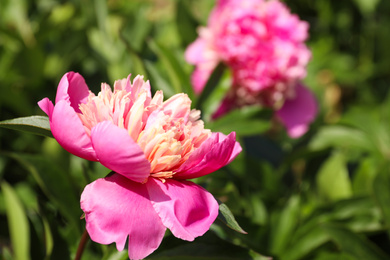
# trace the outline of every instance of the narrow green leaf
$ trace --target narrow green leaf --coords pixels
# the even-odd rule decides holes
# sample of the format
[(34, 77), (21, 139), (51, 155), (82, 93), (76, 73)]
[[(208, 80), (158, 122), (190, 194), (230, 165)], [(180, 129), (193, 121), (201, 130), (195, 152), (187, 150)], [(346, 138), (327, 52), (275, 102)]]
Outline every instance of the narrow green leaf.
[(329, 241), (329, 235), (320, 228), (319, 229), (317, 225), (311, 229), (303, 236), (293, 241), (293, 246), (285, 248), (285, 250), (280, 254), (280, 259), (289, 260), (297, 260), (302, 259), (309, 254), (315, 250), (315, 249)]
[(238, 232), (243, 234), (247, 234), (247, 232), (242, 229), (237, 222), (234, 217), (232, 213), (225, 203), (219, 203), (219, 212), (218, 219), (221, 221), (230, 228)]
[(50, 127), (49, 118), (44, 116), (31, 116), (29, 117), (23, 117), (2, 121), (0, 123), (0, 127), (8, 128), (10, 129), (22, 131), (34, 134), (41, 135), (49, 137), (53, 137), (52, 132), (51, 134)]
[(196, 38), (197, 34), (196, 30), (199, 25), (199, 23), (197, 22), (189, 11), (187, 5), (188, 1), (185, 1), (181, 0), (177, 2), (176, 9), (176, 24), (178, 32), (179, 37), (180, 36), (182, 43), (184, 47), (188, 45), (193, 42)]
[(197, 100), (195, 107), (201, 110), (203, 110), (203, 106), (206, 100), (207, 99), (208, 99), (211, 94), (215, 89), (219, 83), (225, 71), (226, 67), (223, 63), (220, 63), (214, 70), (210, 77), (209, 78), (201, 94)]
[(390, 198), (390, 178), (388, 172), (389, 171), (384, 171), (380, 173), (379, 173), (375, 179), (374, 181), (373, 190), (376, 200), (380, 207), (383, 215), (384, 220), (387, 226), (387, 230), (389, 237), (390, 235), (390, 210), (389, 206)]
[(338, 147), (346, 149), (356, 149), (360, 150), (365, 151), (372, 149), (372, 145), (364, 132), (358, 129), (350, 127), (344, 126), (336, 125), (334, 126), (325, 126), (321, 127), (319, 131), (309, 144), (309, 148), (314, 150), (318, 150), (327, 148), (332, 147)]
[(380, 250), (378, 247), (362, 236), (352, 232), (346, 228), (333, 224), (323, 224), (322, 227), (329, 235), (334, 242), (340, 247), (340, 251), (342, 251), (358, 259), (371, 260), (381, 260), (390, 259), (390, 257)]
[(351, 183), (346, 166), (343, 155), (339, 153), (335, 153), (322, 165), (317, 176), (316, 180), (319, 191), (321, 195), (330, 200), (336, 200), (348, 198), (352, 195), (352, 190)]
[(174, 88), (176, 93), (180, 93), (183, 92), (187, 93), (190, 99), (193, 100), (194, 96), (193, 90), (191, 86), (190, 79), (189, 75), (184, 71), (183, 66), (178, 60), (172, 52), (164, 46), (150, 39), (148, 42), (150, 49), (155, 52), (160, 59), (164, 66)]
[(207, 232), (204, 236), (198, 237), (195, 241), (190, 243), (178, 241), (178, 245), (168, 248), (166, 246), (170, 239), (170, 237), (165, 238), (159, 250), (153, 255), (147, 258), (159, 260), (230, 260), (248, 260), (253, 259), (250, 255), (248, 249), (235, 245), (227, 241), (221, 239), (211, 232)]
[(300, 198), (298, 195), (294, 195), (288, 200), (287, 204), (281, 213), (279, 219), (275, 225), (275, 229), (272, 233), (272, 252), (276, 253), (280, 253), (284, 251), (288, 244), (291, 239), (292, 234), (297, 225), (299, 217), (300, 202)]
[(79, 233), (81, 232), (79, 218), (82, 212), (79, 207), (79, 200), (75, 193), (75, 191), (68, 174), (60, 167), (50, 160), (45, 157), (30, 155), (10, 153), (5, 155), (7, 155), (21, 163), (21, 165), (29, 171), (37, 182), (40, 187), (56, 206), (64, 217), (65, 217), (74, 228), (73, 232), (75, 237), (78, 237)]
[(167, 83), (153, 63), (148, 61), (144, 61), (145, 66), (149, 76), (151, 79), (151, 87), (154, 91), (161, 90), (163, 91), (165, 99), (166, 98), (167, 98), (174, 95), (175, 91), (170, 84)]
[(9, 229), (14, 256), (14, 260), (26, 260), (30, 259), (30, 233), (28, 221), (27, 217), (21, 202), (12, 187), (6, 182), (2, 182), (1, 186), (4, 196), (7, 217)]
[(240, 109), (236, 109), (217, 119), (213, 121), (207, 122), (205, 123), (206, 127), (216, 132), (221, 132), (227, 134), (233, 131), (238, 135), (241, 136), (253, 135), (263, 133), (271, 127), (270, 113), (269, 116), (267, 111), (259, 107), (251, 106), (253, 107), (245, 107)]

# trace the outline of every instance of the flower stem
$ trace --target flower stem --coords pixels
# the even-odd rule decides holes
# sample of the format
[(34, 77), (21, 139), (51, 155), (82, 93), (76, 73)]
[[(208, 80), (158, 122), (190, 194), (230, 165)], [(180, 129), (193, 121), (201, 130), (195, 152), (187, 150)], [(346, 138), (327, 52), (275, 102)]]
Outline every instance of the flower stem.
[(89, 236), (87, 230), (84, 230), (84, 231), (80, 240), (77, 251), (75, 258), (75, 260), (80, 260), (82, 256), (85, 246), (88, 241)]

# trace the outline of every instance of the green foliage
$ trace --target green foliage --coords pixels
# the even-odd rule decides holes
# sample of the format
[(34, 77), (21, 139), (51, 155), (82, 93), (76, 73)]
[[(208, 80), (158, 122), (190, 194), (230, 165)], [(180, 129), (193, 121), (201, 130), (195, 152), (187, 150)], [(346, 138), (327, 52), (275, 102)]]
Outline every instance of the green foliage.
[[(48, 120), (36, 103), (46, 96), (54, 101), (57, 83), (66, 71), (81, 72), (92, 91), (96, 93), (101, 82), (113, 83), (115, 79), (141, 74), (150, 80), (152, 91), (163, 90), (166, 98), (183, 91), (192, 99), (193, 108), (201, 109), (206, 128), (227, 134), (235, 130), (243, 151), (230, 165), (197, 181), (221, 201), (219, 217), (209, 232), (190, 243), (167, 234), (159, 249), (147, 259), (243, 259), (318, 260), (389, 259), (390, 227), (390, 97), (390, 64), (389, 1), (381, 0), (327, 1), (285, 0), (292, 11), (311, 24), (308, 45), (313, 52), (304, 83), (314, 91), (319, 104), (319, 115), (307, 134), (296, 140), (290, 139), (270, 110), (262, 107), (242, 107), (213, 121), (212, 116), (231, 85), (231, 71), (222, 64), (216, 68), (201, 95), (196, 95), (191, 86), (190, 77), (193, 69), (184, 59), (185, 48), (197, 37), (196, 28), (205, 24), (209, 13), (215, 2), (207, 0), (111, 1), (0, 0), (0, 200), (0, 253), (4, 259), (73, 259), (85, 226), (79, 203), (81, 191), (88, 183), (107, 174), (108, 170), (97, 163), (88, 162), (70, 155), (59, 146), (52, 137)], [(82, 259), (128, 259), (127, 251), (118, 252), (114, 245), (103, 246), (88, 242)]]

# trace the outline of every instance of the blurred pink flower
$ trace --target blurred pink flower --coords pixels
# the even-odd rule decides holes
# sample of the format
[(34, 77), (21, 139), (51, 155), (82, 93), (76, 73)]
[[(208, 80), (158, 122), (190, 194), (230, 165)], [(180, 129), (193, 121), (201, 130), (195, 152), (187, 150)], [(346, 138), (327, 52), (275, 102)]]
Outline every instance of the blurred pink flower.
[[(284, 4), (276, 0), (219, 0), (209, 18), (208, 26), (199, 28), (199, 38), (187, 48), (185, 55), (188, 62), (197, 66), (192, 76), (192, 83), (197, 94), (201, 92), (213, 70), (219, 62), (223, 62), (231, 69), (233, 77), (232, 87), (224, 103), (214, 117), (220, 116), (235, 107), (257, 104), (273, 108), (278, 111), (283, 108), (283, 112), (277, 112), (277, 116), (286, 127), (291, 137), (298, 137), (306, 132), (311, 121), (313, 121), (317, 112), (317, 106), (313, 95), (307, 90), (302, 90), (303, 86), (299, 83), (306, 75), (306, 66), (311, 57), (311, 53), (304, 42), (308, 36), (308, 23), (299, 20), (298, 16), (292, 14)], [(294, 99), (307, 104), (299, 104), (301, 109), (290, 109), (291, 105), (298, 103)], [(299, 95), (305, 92), (304, 98)], [(297, 122), (293, 122), (292, 118), (297, 119)], [(287, 123), (286, 118), (290, 118)]]
[(163, 102), (163, 92), (158, 90), (152, 99), (149, 82), (145, 82), (141, 76), (137, 76), (131, 85), (130, 77), (115, 82), (113, 91), (105, 82), (101, 86), (101, 92), (96, 96), (89, 90), (82, 76), (77, 73), (69, 72), (63, 76), (58, 86), (55, 105), (47, 98), (40, 101), (39, 106), (49, 116), (51, 130), (57, 141), (68, 151), (78, 156), (89, 160), (98, 161), (116, 173), (105, 178), (99, 179), (86, 186), (81, 196), (81, 208), (85, 212), (86, 228), (92, 240), (104, 244), (115, 242), (118, 250), (123, 250), (128, 236), (129, 258), (134, 259), (141, 259), (152, 253), (160, 244), (167, 227), (176, 237), (190, 241), (205, 233), (218, 215), (218, 204), (212, 195), (200, 186), (186, 180), (203, 176), (212, 172), (231, 162), (242, 149), (236, 140), (234, 132), (226, 136), (220, 133), (212, 133), (204, 128), (199, 111), (190, 109), (191, 100), (184, 94), (178, 94)]

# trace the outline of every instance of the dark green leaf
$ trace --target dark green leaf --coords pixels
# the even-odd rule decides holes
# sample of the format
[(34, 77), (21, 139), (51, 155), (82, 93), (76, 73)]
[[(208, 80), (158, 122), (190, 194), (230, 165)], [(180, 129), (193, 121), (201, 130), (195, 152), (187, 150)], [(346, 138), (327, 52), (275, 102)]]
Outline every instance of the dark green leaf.
[(19, 260), (26, 260), (30, 259), (30, 233), (28, 221), (25, 211), (21, 202), (12, 188), (8, 183), (2, 181), (1, 186), (4, 197), (7, 217), (10, 235), (14, 253), (14, 259)]
[(75, 193), (75, 191), (68, 174), (63, 169), (47, 158), (38, 156), (31, 155), (17, 154), (11, 153), (13, 154), (5, 154), (20, 162), (33, 176), (38, 184), (55, 205), (57, 206), (59, 210), (73, 226), (74, 230), (73, 231), (75, 238), (79, 235), (76, 231), (80, 232), (80, 226), (79, 217), (81, 216), (82, 212), (79, 206), (79, 200)]
[(237, 222), (234, 217), (232, 213), (228, 207), (223, 203), (219, 203), (219, 212), (218, 219), (221, 221), (230, 228), (238, 232), (243, 234), (247, 234), (247, 232), (242, 229)]
[(187, 4), (188, 4), (188, 1), (185, 1), (181, 0), (177, 2), (176, 9), (176, 24), (179, 36), (180, 36), (183, 45), (186, 46), (193, 42), (196, 39), (197, 35), (196, 30), (199, 25), (199, 24), (194, 18), (190, 12), (189, 12)]
[(379, 248), (369, 241), (363, 237), (341, 226), (336, 225), (332, 224), (323, 224), (322, 227), (329, 235), (334, 242), (339, 246), (340, 250), (358, 259), (373, 260), (381, 260), (390, 259), (389, 256), (385, 255)]
[[(169, 242), (169, 238), (165, 238), (161, 246), (161, 250), (154, 255), (148, 258), (159, 260), (230, 260), (248, 260), (253, 258), (249, 255), (249, 250), (230, 243), (226, 241), (221, 239), (211, 232), (207, 232), (206, 234), (198, 238), (193, 242), (177, 241), (178, 245), (165, 250), (162, 249), (166, 248), (165, 243)], [(176, 238), (173, 239), (177, 240)]]
[[(378, 174), (374, 181), (373, 191), (376, 199), (382, 211), (383, 216), (384, 220), (387, 225), (387, 227), (390, 227), (390, 209), (389, 205), (390, 199), (390, 182), (389, 173), (387, 170)], [(388, 229), (387, 230), (390, 237), (390, 230)]]
[(44, 116), (31, 116), (29, 117), (23, 117), (2, 121), (0, 123), (0, 127), (2, 127), (17, 130), (26, 132), (34, 134), (41, 135), (49, 137), (53, 137), (50, 128), (49, 118)]
[(201, 93), (201, 94), (197, 100), (195, 107), (201, 110), (203, 110), (203, 106), (205, 102), (210, 96), (211, 94), (216, 88), (222, 78), (225, 71), (226, 67), (223, 63), (220, 63), (214, 70), (207, 82)]
[(271, 124), (270, 116), (267, 115), (267, 111), (259, 107), (254, 106), (250, 107), (245, 107), (240, 109), (236, 109), (219, 118), (214, 121), (207, 122), (205, 126), (215, 132), (221, 132), (227, 134), (233, 131), (240, 136), (252, 135), (256, 135), (264, 132), (270, 128)]
[(276, 253), (280, 253), (284, 251), (291, 238), (293, 232), (297, 225), (299, 217), (300, 201), (300, 196), (294, 195), (288, 200), (287, 204), (281, 213), (279, 218), (277, 222), (276, 222), (274, 226), (275, 228), (272, 232), (272, 252)]
[(164, 66), (174, 88), (176, 93), (186, 92), (189, 97), (192, 101), (194, 96), (190, 81), (189, 76), (184, 70), (182, 65), (175, 56), (174, 53), (164, 46), (150, 39), (148, 42), (150, 49), (155, 52), (160, 59)]
[(292, 242), (293, 246), (285, 248), (285, 249), (281, 254), (281, 259), (288, 260), (297, 260), (302, 259), (306, 256), (312, 252), (317, 248), (328, 241), (329, 241), (329, 235), (322, 230), (322, 229), (318, 227), (318, 224), (317, 224), (305, 234)]

